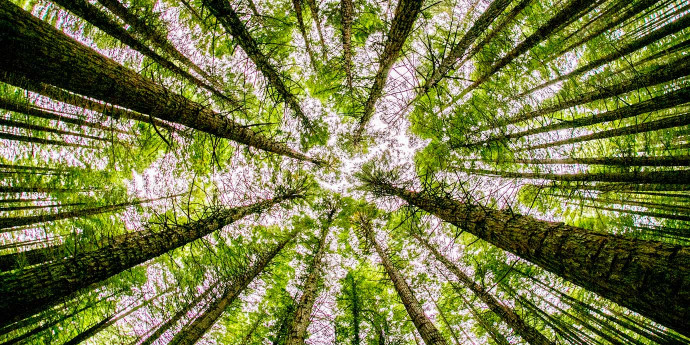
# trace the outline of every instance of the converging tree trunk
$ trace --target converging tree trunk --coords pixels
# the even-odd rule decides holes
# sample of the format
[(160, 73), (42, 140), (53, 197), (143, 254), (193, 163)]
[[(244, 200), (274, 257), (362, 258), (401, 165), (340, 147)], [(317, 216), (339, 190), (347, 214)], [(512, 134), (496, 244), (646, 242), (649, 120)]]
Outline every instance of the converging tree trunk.
[(0, 303), (0, 324), (20, 319), (45, 309), (59, 302), (64, 298), (71, 295), (92, 284), (96, 283), (207, 235), (248, 215), (262, 212), (278, 203), (301, 197), (299, 194), (289, 193), (247, 206), (215, 210), (201, 219), (180, 225), (164, 225), (162, 230), (150, 229), (121, 235), (112, 239), (109, 243), (98, 249), (76, 255), (73, 257), (20, 271), (12, 271), (0, 276), (0, 292), (5, 296)]
[(404, 278), (393, 264), (388, 255), (376, 240), (373, 228), (369, 219), (359, 218), (359, 222), (369, 244), (373, 247), (380, 258), (387, 274), (391, 280), (410, 318), (424, 341), (428, 345), (447, 345), (446, 340), (425, 314), (424, 310)]
[(307, 329), (311, 321), (311, 317), (313, 306), (317, 296), (317, 292), (322, 275), (323, 258), (327, 249), (328, 243), (326, 240), (328, 235), (332, 214), (322, 230), (316, 250), (305, 281), (302, 287), (302, 294), (298, 302), (289, 326), (289, 332), (285, 344), (288, 345), (302, 345), (307, 335)]
[(273, 249), (262, 254), (251, 266), (247, 267), (235, 276), (229, 278), (230, 282), (219, 284), (220, 293), (218, 297), (210, 304), (204, 313), (187, 326), (170, 341), (169, 345), (193, 345), (211, 328), (220, 317), (230, 304), (231, 305), (256, 277), (262, 273), (276, 255), (294, 238), (298, 231), (296, 230), (291, 232), (288, 236), (276, 245)]
[(28, 79), (53, 85), (77, 93), (127, 108), (168, 121), (180, 124), (266, 151), (319, 164), (323, 163), (291, 149), (229, 119), (226, 115), (217, 113), (178, 94), (173, 93), (79, 43), (48, 24), (38, 19), (6, 0), (2, 0), (0, 8), (0, 44), (7, 50), (0, 60), (0, 71), (19, 74)]
[(376, 171), (368, 174), (363, 173), (358, 176), (372, 192), (378, 195), (398, 196), (410, 204), (428, 212), (498, 247), (514, 254), (570, 281), (677, 331), (686, 335), (690, 334), (688, 322), (690, 313), (690, 247), (629, 238), (624, 236), (600, 233), (564, 224), (539, 220), (529, 216), (520, 215), (508, 210), (500, 211), (486, 207), (471, 205), (443, 196), (439, 196), (424, 192), (415, 192), (394, 186)]
[(528, 324), (516, 313), (498, 300), (468, 276), (456, 265), (444, 256), (426, 240), (416, 233), (412, 233), (412, 236), (428, 250), (433, 254), (436, 259), (440, 262), (452, 273), (453, 273), (462, 284), (469, 289), (497, 315), (520, 335), (526, 341), (530, 344), (550, 345), (554, 343), (549, 340), (537, 330)]
[(379, 66), (369, 93), (368, 98), (364, 105), (363, 113), (358, 124), (354, 134), (354, 143), (358, 143), (361, 139), (367, 124), (373, 115), (376, 103), (382, 95), (383, 89), (388, 78), (389, 73), (394, 63), (397, 59), (401, 51), (404, 44), (411, 32), (415, 21), (418, 15), (421, 11), (423, 0), (400, 0), (396, 8), (390, 30), (383, 51), (379, 57)]

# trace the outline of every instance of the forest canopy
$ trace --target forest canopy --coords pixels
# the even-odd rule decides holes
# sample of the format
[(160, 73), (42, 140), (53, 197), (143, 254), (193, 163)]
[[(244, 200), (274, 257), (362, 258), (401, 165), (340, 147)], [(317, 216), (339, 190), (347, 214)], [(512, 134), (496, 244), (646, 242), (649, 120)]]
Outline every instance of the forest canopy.
[(690, 344), (690, 3), (680, 0), (75, 0), (0, 0), (0, 344), (500, 344)]

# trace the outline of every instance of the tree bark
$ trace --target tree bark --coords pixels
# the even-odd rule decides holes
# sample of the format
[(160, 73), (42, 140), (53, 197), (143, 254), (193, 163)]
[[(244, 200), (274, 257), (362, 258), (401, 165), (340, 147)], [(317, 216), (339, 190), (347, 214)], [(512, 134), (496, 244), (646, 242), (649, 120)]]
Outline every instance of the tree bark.
[(345, 72), (348, 89), (353, 90), (352, 62), (352, 43), (351, 39), (352, 33), (352, 25), (354, 14), (354, 7), (353, 0), (341, 0), (341, 25), (343, 48)]
[(289, 89), (280, 75), (277, 69), (272, 65), (267, 56), (263, 54), (259, 48), (257, 43), (253, 38), (232, 7), (230, 3), (219, 0), (204, 0), (204, 3), (211, 11), (228, 33), (230, 33), (247, 55), (251, 59), (267, 80), (270, 85), (274, 88), (301, 121), (303, 126), (309, 131), (313, 131), (313, 126), (311, 122), (299, 105), (296, 96)]
[(317, 30), (322, 47), (322, 54), (324, 61), (327, 60), (327, 53), (326, 46), (322, 30), (321, 22), (319, 16), (318, 5), (315, 0), (307, 0), (308, 5), (310, 9), (312, 16), (317, 28)]
[(302, 288), (303, 292), (296, 307), (291, 321), (289, 327), (289, 332), (285, 344), (288, 345), (302, 345), (307, 335), (307, 329), (311, 321), (311, 313), (317, 296), (317, 292), (322, 275), (323, 258), (328, 245), (326, 239), (328, 234), (331, 221), (330, 216), (328, 222), (322, 230), (317, 249), (312, 262), (310, 266), (308, 275)]
[(690, 184), (690, 170), (662, 171), (627, 172), (615, 173), (586, 173), (564, 174), (542, 173), (516, 172), (494, 171), (479, 169), (472, 169), (458, 168), (458, 170), (463, 171), (469, 174), (474, 174), (500, 176), (506, 178), (543, 179), (558, 181), (563, 181), (602, 182), (620, 182), (642, 184)]
[(190, 74), (162, 56), (155, 52), (143, 43), (138, 40), (117, 23), (109, 18), (105, 13), (99, 10), (96, 6), (92, 5), (85, 0), (55, 0), (55, 3), (90, 23), (104, 32), (120, 41), (174, 73), (182, 77), (186, 80), (197, 86), (207, 90), (219, 97), (227, 100), (227, 97), (214, 88), (214, 87)]
[[(501, 164), (503, 163), (534, 164), (538, 165), (569, 164), (604, 165), (625, 167), (642, 166), (690, 166), (690, 156), (656, 156), (654, 157), (594, 157), (572, 158), (550, 159), (552, 158), (538, 159), (518, 159), (498, 161), (483, 161)], [(472, 158), (466, 161), (474, 161)]]
[(298, 232), (295, 230), (290, 233), (287, 238), (281, 241), (276, 247), (260, 256), (254, 264), (239, 273), (235, 277), (231, 277), (232, 280), (226, 284), (221, 284), (222, 293), (211, 304), (204, 313), (188, 325), (171, 340), (170, 345), (194, 345), (207, 332), (220, 317), (227, 307), (235, 301), (254, 279), (262, 273), (272, 260), (295, 236)]
[(550, 345), (554, 343), (549, 340), (537, 330), (528, 324), (516, 313), (498, 300), (468, 276), (456, 265), (444, 256), (426, 240), (414, 232), (412, 236), (428, 250), (433, 254), (435, 258), (445, 266), (449, 271), (453, 273), (462, 284), (469, 289), (485, 304), (489, 307), (489, 309), (497, 315), (520, 335), (526, 341), (530, 344)]
[(0, 133), (0, 139), (22, 142), (23, 143), (37, 144), (46, 145), (52, 145), (66, 147), (84, 148), (91, 149), (97, 149), (98, 147), (90, 145), (79, 144), (73, 143), (63, 142), (65, 141), (47, 139), (29, 136), (12, 134), (8, 133)]
[(433, 87), (454, 68), (457, 62), (462, 59), (467, 50), (482, 33), (484, 33), (497, 17), (505, 10), (512, 0), (494, 0), (473, 24), (471, 28), (467, 31), (457, 44), (452, 47), (449, 54), (440, 64), (429, 79), (425, 83), (420, 93), (424, 93)]
[(299, 30), (305, 42), (305, 48), (311, 63), (312, 67), (314, 71), (318, 71), (316, 62), (309, 38), (303, 18), (301, 0), (292, 0), (293, 7), (297, 20)]
[(668, 117), (661, 119), (613, 129), (601, 131), (591, 134), (547, 143), (538, 145), (529, 146), (518, 151), (523, 151), (548, 148), (558, 146), (569, 144), (579, 143), (593, 140), (602, 139), (648, 132), (684, 126), (690, 124), (690, 113)]
[(379, 66), (369, 93), (368, 99), (365, 103), (363, 113), (355, 131), (353, 141), (356, 145), (360, 140), (367, 124), (373, 115), (376, 103), (381, 96), (390, 71), (401, 52), (403, 45), (412, 31), (414, 23), (418, 15), (421, 11), (423, 0), (400, 0), (396, 8), (390, 30), (387, 37), (383, 52), (379, 58)]
[(524, 93), (528, 93), (549, 86), (564, 80), (578, 77), (586, 72), (634, 52), (654, 42), (667, 36), (672, 35), (684, 29), (690, 25), (690, 15), (687, 14), (677, 20), (672, 21), (668, 24), (638, 39), (631, 42), (619, 49), (600, 58), (594, 60), (578, 68), (571, 72), (535, 87)]
[(561, 277), (686, 335), (690, 333), (690, 247), (628, 238), (623, 236), (600, 233), (559, 223), (544, 221), (514, 213), (510, 210), (501, 211), (484, 207), (469, 205), (446, 197), (434, 196), (427, 193), (419, 193), (393, 186), (380, 177), (361, 174), (360, 178), (378, 195), (394, 195), (496, 246), (535, 264)]
[(421, 305), (414, 295), (411, 289), (403, 277), (394, 265), (384, 250), (377, 242), (370, 221), (366, 219), (361, 219), (361, 226), (370, 245), (373, 246), (381, 260), (383, 265), (397, 292), (409, 316), (426, 345), (431, 345), (435, 344), (442, 345), (447, 345), (446, 341), (438, 330), (431, 321), (425, 314)]
[(0, 275), (0, 291), (5, 297), (0, 302), (0, 325), (32, 315), (53, 305), (94, 283), (99, 282), (133, 267), (207, 235), (248, 215), (262, 212), (280, 202), (301, 197), (296, 194), (286, 194), (247, 206), (214, 210), (202, 219), (179, 225), (165, 225), (162, 230), (150, 229), (121, 235), (112, 239), (109, 243), (98, 249), (73, 256), (73, 257), (20, 271), (13, 271)]
[(318, 164), (323, 163), (291, 149), (281, 143), (275, 142), (229, 119), (224, 115), (216, 113), (200, 104), (191, 101), (180, 95), (173, 93), (84, 46), (42, 21), (6, 0), (2, 0), (0, 8), (0, 44), (7, 52), (0, 57), (0, 71), (15, 73), (33, 81), (46, 83), (165, 120), (186, 126), (259, 149)]
[(11, 120), (0, 118), (0, 126), (4, 126), (25, 129), (33, 131), (36, 131), (61, 135), (71, 136), (105, 142), (109, 142), (111, 139), (81, 133), (63, 130), (42, 126), (25, 123), (18, 121)]

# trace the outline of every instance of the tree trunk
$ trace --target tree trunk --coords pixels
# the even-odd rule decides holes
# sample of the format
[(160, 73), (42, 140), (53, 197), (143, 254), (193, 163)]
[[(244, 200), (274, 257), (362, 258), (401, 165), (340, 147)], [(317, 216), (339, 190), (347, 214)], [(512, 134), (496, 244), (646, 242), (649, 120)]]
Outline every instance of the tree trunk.
[(300, 197), (295, 194), (287, 194), (246, 206), (216, 210), (204, 218), (181, 225), (165, 225), (162, 230), (151, 229), (129, 233), (113, 238), (109, 243), (98, 249), (77, 255), (73, 257), (20, 271), (13, 271), (0, 276), (0, 292), (5, 296), (0, 303), (0, 325), (28, 316), (52, 306), (68, 296), (87, 287), (133, 267), (205, 236), (248, 215), (261, 212), (280, 202)]
[(0, 255), (0, 271), (7, 271), (20, 268), (26, 266), (30, 266), (45, 263), (53, 260), (62, 258), (66, 252), (66, 248), (61, 244), (58, 245), (38, 248), (20, 252)]
[(555, 344), (550, 341), (536, 329), (525, 322), (519, 315), (499, 301), (493, 296), (463, 272), (454, 264), (444, 256), (426, 240), (414, 232), (412, 236), (433, 254), (435, 258), (445, 266), (449, 271), (453, 273), (462, 284), (469, 289), (498, 316), (526, 341), (530, 344), (548, 345)]
[[(0, 229), (7, 229), (27, 225), (31, 225), (39, 223), (56, 221), (61, 220), (79, 217), (84, 217), (114, 211), (120, 210), (127, 207), (141, 204), (168, 198), (167, 196), (162, 198), (152, 199), (122, 203), (91, 208), (73, 210), (49, 214), (45, 214), (30, 216), (12, 217), (8, 217), (0, 219)], [(2, 232), (14, 231), (12, 230), (0, 230), (0, 234)]]
[(18, 121), (11, 120), (0, 118), (0, 126), (4, 126), (25, 129), (33, 131), (36, 131), (61, 135), (72, 136), (80, 138), (89, 139), (105, 142), (109, 142), (111, 139), (97, 136), (90, 135), (77, 132), (63, 130), (42, 126), (25, 123)]
[(313, 126), (308, 118), (299, 105), (297, 99), (287, 86), (277, 70), (271, 63), (268, 57), (261, 52), (256, 41), (251, 36), (249, 32), (229, 3), (218, 0), (204, 0), (204, 3), (223, 26), (227, 32), (231, 34), (236, 42), (240, 45), (249, 58), (253, 61), (257, 68), (261, 72), (268, 82), (278, 93), (301, 121), (303, 126), (309, 131), (313, 131)]
[(190, 324), (186, 326), (171, 340), (170, 345), (194, 345), (207, 332), (220, 317), (227, 307), (232, 304), (254, 279), (261, 274), (272, 260), (295, 236), (298, 232), (295, 230), (288, 235), (286, 239), (282, 240), (276, 247), (260, 256), (254, 264), (237, 274), (227, 285), (221, 284), (222, 294), (215, 299), (202, 315), (201, 315)]
[(610, 138), (619, 136), (630, 135), (684, 126), (690, 124), (690, 113), (674, 116), (656, 120), (637, 124), (614, 129), (599, 131), (595, 133), (587, 135), (531, 146), (518, 150), (518, 152), (532, 150), (548, 148), (558, 146), (583, 142), (600, 139)]
[(472, 169), (458, 168), (458, 170), (463, 171), (469, 174), (491, 175), (506, 178), (541, 179), (560, 181), (606, 182), (621, 182), (643, 184), (643, 183), (656, 184), (690, 184), (690, 170), (662, 171), (654, 171), (610, 173), (586, 173), (564, 174), (542, 173), (517, 172), (494, 171), (482, 169)]
[(570, 129), (593, 125), (605, 122), (620, 120), (633, 117), (645, 113), (667, 109), (687, 103), (690, 98), (690, 87), (686, 87), (631, 105), (589, 116), (567, 120), (559, 120), (546, 125), (513, 133), (503, 135), (467, 145), (469, 147), (473, 147), (491, 142), (508, 140), (563, 129)]
[(690, 73), (690, 55), (679, 59), (667, 65), (657, 66), (653, 68), (649, 71), (641, 74), (637, 74), (635, 78), (631, 78), (615, 84), (601, 87), (597, 85), (597, 90), (581, 94), (574, 98), (559, 102), (554, 105), (545, 107), (531, 112), (520, 114), (510, 118), (497, 120), (497, 127), (505, 126), (537, 118), (552, 113), (572, 107), (611, 97), (617, 96), (628, 92), (657, 85), (686, 76)]
[(664, 26), (659, 28), (645, 36), (631, 42), (619, 49), (600, 58), (594, 60), (580, 67), (569, 73), (563, 75), (548, 82), (542, 84), (524, 93), (528, 93), (546, 87), (567, 79), (575, 78), (589, 71), (634, 52), (658, 40), (681, 31), (690, 25), (690, 15), (687, 14), (677, 20), (675, 20)]
[(452, 47), (449, 54), (440, 64), (429, 79), (425, 83), (420, 93), (424, 93), (433, 87), (454, 68), (457, 62), (462, 59), (467, 50), (482, 33), (484, 33), (497, 17), (505, 10), (512, 0), (494, 0), (473, 24), (471, 28), (467, 31), (457, 44)]
[(312, 16), (317, 28), (317, 30), (322, 47), (322, 54), (324, 61), (327, 60), (327, 53), (325, 41), (323, 35), (321, 23), (318, 10), (318, 5), (315, 0), (307, 0), (308, 5), (310, 9)]
[(326, 241), (331, 221), (330, 216), (328, 221), (322, 230), (317, 249), (314, 254), (314, 257), (309, 269), (307, 277), (302, 288), (303, 292), (301, 296), (294, 312), (294, 316), (290, 323), (288, 336), (285, 343), (287, 345), (302, 345), (307, 335), (307, 329), (311, 321), (311, 315), (314, 303), (317, 296), (317, 292), (322, 275), (323, 258), (327, 249), (328, 242)]
[(690, 222), (690, 215), (674, 214), (662, 213), (658, 212), (642, 211), (609, 207), (598, 205), (585, 204), (569, 203), (565, 204), (580, 207), (584, 207), (607, 211), (637, 215), (645, 217), (652, 217), (662, 219), (667, 219), (685, 221)]
[(351, 39), (352, 33), (352, 25), (354, 14), (354, 7), (353, 0), (341, 0), (341, 24), (344, 60), (345, 71), (347, 84), (349, 89), (353, 90), (352, 62), (352, 43)]
[(359, 175), (378, 195), (394, 195), (478, 237), (606, 298), (635, 311), (655, 321), (686, 335), (690, 335), (690, 283), (690, 247), (667, 244), (662, 242), (637, 240), (622, 236), (600, 233), (559, 223), (544, 221), (514, 213), (510, 210), (501, 211), (483, 207), (470, 205), (444, 197), (433, 196), (426, 193), (417, 193), (393, 186), (380, 177)]
[[(134, 14), (120, 2), (116, 0), (98, 0), (98, 2), (120, 18), (130, 27), (130, 29), (160, 49), (168, 56), (180, 62), (196, 72), (205, 79), (213, 84), (218, 91), (223, 89), (219, 82), (194, 63), (188, 58), (176, 49), (163, 33), (146, 23), (146, 21)], [(227, 96), (221, 95), (226, 100)]]
[(217, 281), (210, 286), (202, 293), (187, 304), (164, 323), (161, 325), (142, 342), (138, 345), (149, 345), (157, 340), (168, 330), (175, 325), (184, 317), (196, 306), (208, 297), (216, 288), (219, 285), (220, 281)]
[(424, 341), (428, 345), (436, 344), (443, 345), (447, 345), (446, 341), (438, 330), (431, 321), (425, 314), (421, 305), (414, 295), (411, 289), (403, 277), (394, 265), (386, 253), (376, 240), (370, 221), (366, 219), (361, 219), (361, 226), (370, 245), (373, 246), (381, 260), (384, 267), (396, 290), (410, 318)]
[(20, 135), (11, 134), (7, 133), (0, 133), (0, 139), (22, 142), (23, 143), (37, 144), (48, 145), (52, 145), (66, 147), (84, 148), (93, 149), (97, 149), (98, 147), (90, 145), (78, 144), (74, 143), (70, 143), (58, 140), (45, 139), (36, 137)]
[(229, 119), (226, 115), (216, 113), (200, 104), (191, 101), (180, 95), (173, 93), (75, 41), (53, 27), (26, 12), (6, 0), (1, 0), (0, 13), (0, 45), (5, 47), (5, 52), (0, 59), (0, 70), (18, 74), (28, 79), (49, 84), (168, 121), (181, 124), (192, 128), (263, 150), (318, 164), (323, 162), (308, 157), (282, 144), (265, 137)]
[[(625, 167), (642, 166), (690, 166), (690, 156), (658, 156), (654, 157), (593, 157), (552, 159), (548, 158), (542, 159), (519, 159), (499, 161), (485, 161), (499, 164), (504, 163), (533, 164), (541, 165), (562, 164), (575, 164), (598, 165), (604, 165)], [(472, 158), (466, 161), (474, 161)]]
[(510, 345), (510, 344), (504, 335), (497, 330), (484, 316), (473, 306), (471, 302), (467, 300), (463, 294), (458, 293), (464, 303), (470, 311), (470, 312), (480, 325), (482, 328), (486, 330), (489, 335), (494, 341), (497, 345)]
[(359, 298), (357, 292), (357, 284), (354, 277), (351, 273), (349, 276), (351, 292), (351, 302), (352, 322), (352, 326), (353, 338), (352, 345), (360, 345), (361, 340), (360, 339), (360, 314), (362, 306), (360, 304)]
[(130, 33), (117, 23), (109, 18), (105, 13), (99, 10), (96, 6), (92, 5), (85, 0), (55, 0), (55, 3), (90, 23), (104, 32), (120, 41), (145, 56), (148, 57), (160, 65), (195, 85), (205, 89), (221, 98), (228, 99), (212, 86), (190, 74), (154, 51), (131, 35)]
[(266, 315), (262, 313), (260, 313), (257, 317), (257, 319), (253, 322), (251, 327), (244, 338), (241, 344), (244, 345), (248, 345), (252, 343), (251, 339), (252, 340), (254, 333), (263, 320)]
[(306, 30), (305, 24), (303, 18), (301, 0), (292, 0), (293, 7), (297, 20), (299, 30), (305, 42), (305, 48), (313, 69), (316, 73), (318, 70), (316, 62), (309, 38), (309, 36)]
[(401, 52), (403, 45), (412, 31), (414, 23), (418, 15), (421, 11), (423, 0), (400, 0), (396, 8), (389, 33), (388, 33), (384, 49), (379, 59), (379, 66), (369, 93), (368, 99), (365, 103), (363, 113), (355, 131), (353, 141), (355, 145), (359, 142), (367, 124), (373, 115), (376, 103), (381, 96), (391, 68)]
[(593, 0), (571, 0), (560, 9), (557, 13), (541, 26), (531, 35), (521, 42), (511, 51), (490, 67), (489, 71), (478, 78), (469, 86), (452, 99), (451, 104), (453, 104), (487, 80), (494, 74), (510, 63), (516, 58), (535, 46), (555, 32), (563, 28), (566, 21), (570, 18), (576, 18), (595, 1)]

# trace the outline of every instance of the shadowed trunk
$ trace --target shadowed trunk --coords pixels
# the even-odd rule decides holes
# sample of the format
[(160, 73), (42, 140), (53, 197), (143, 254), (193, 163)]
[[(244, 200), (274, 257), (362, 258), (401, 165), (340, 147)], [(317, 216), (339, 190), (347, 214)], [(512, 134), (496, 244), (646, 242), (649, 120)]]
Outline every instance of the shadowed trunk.
[[(506, 178), (543, 179), (558, 181), (606, 182), (623, 182), (639, 184), (667, 184), (671, 185), (676, 184), (690, 184), (690, 170), (662, 171), (625, 172), (619, 173), (615, 172), (609, 173), (585, 173), (563, 174), (543, 173), (515, 172), (495, 171), (480, 169), (472, 169), (458, 168), (458, 170), (463, 171), (469, 174), (476, 174), (490, 176), (498, 176)], [(636, 186), (644, 190), (646, 189), (642, 186)], [(688, 188), (683, 188), (682, 191)]]
[(514, 213), (510, 210), (501, 211), (467, 204), (445, 197), (434, 196), (427, 193), (418, 193), (391, 185), (382, 177), (373, 173), (359, 176), (377, 195), (394, 195), (498, 247), (514, 254), (570, 281), (681, 333), (690, 334), (687, 321), (690, 317), (690, 247), (667, 244), (662, 242), (633, 239), (623, 236), (600, 233), (559, 223), (544, 221)]
[(208, 307), (204, 313), (197, 318), (190, 324), (186, 326), (170, 341), (169, 345), (193, 345), (209, 330), (221, 316), (228, 306), (232, 304), (254, 279), (261, 274), (272, 260), (295, 236), (298, 232), (296, 230), (291, 233), (273, 249), (260, 256), (255, 263), (243, 270), (234, 277), (230, 277), (231, 281), (225, 284), (220, 284), (221, 293)]
[(352, 43), (351, 39), (352, 35), (352, 25), (354, 13), (354, 7), (353, 0), (341, 0), (341, 25), (344, 60), (345, 72), (348, 87), (351, 91), (353, 87), (352, 64)]
[(375, 109), (375, 105), (381, 96), (390, 71), (401, 52), (403, 45), (412, 31), (414, 23), (418, 15), (421, 11), (423, 0), (400, 0), (396, 8), (390, 30), (387, 37), (383, 52), (379, 58), (379, 66), (369, 93), (368, 99), (365, 103), (363, 113), (355, 131), (353, 140), (356, 145), (359, 142), (367, 124), (373, 115)]
[(168, 121), (181, 124), (211, 134), (263, 150), (290, 157), (320, 164), (321, 162), (289, 148), (229, 119), (226, 115), (216, 113), (204, 106), (172, 92), (88, 48), (6, 0), (1, 0), (0, 13), (0, 44), (6, 49), (0, 60), (0, 70), (18, 74), (28, 79), (49, 84)]
[(144, 262), (192, 242), (224, 227), (248, 215), (262, 212), (280, 202), (301, 197), (297, 194), (287, 194), (246, 206), (212, 210), (210, 214), (201, 219), (180, 225), (163, 225), (163, 229), (150, 229), (124, 234), (111, 239), (108, 244), (95, 250), (79, 254), (73, 257), (20, 271), (12, 271), (0, 276), (0, 292), (5, 296), (0, 303), (0, 325), (26, 317), (45, 309), (76, 293), (94, 283), (99, 282)]

